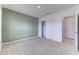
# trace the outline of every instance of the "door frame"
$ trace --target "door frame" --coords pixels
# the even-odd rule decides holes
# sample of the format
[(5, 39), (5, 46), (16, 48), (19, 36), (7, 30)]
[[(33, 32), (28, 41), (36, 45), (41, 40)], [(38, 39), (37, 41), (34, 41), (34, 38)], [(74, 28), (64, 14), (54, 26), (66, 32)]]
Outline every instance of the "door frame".
[(78, 30), (78, 17), (79, 11), (77, 9), (75, 17), (76, 26), (76, 30), (75, 35), (76, 35), (75, 40), (75, 46), (77, 52), (78, 50), (78, 32), (77, 34)]

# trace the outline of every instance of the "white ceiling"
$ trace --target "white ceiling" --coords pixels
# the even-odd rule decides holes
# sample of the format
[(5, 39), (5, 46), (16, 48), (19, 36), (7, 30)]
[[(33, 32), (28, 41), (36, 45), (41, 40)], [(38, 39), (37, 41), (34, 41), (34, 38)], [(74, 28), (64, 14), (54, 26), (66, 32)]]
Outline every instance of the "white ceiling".
[(26, 14), (31, 16), (38, 17), (42, 17), (46, 15), (47, 13), (52, 14), (56, 12), (62, 11), (72, 7), (75, 5), (69, 4), (40, 4), (39, 3), (40, 7), (41, 8), (37, 8), (35, 7), (39, 4), (5, 4), (1, 5), (5, 8), (12, 9), (10, 10), (18, 11), (18, 12)]

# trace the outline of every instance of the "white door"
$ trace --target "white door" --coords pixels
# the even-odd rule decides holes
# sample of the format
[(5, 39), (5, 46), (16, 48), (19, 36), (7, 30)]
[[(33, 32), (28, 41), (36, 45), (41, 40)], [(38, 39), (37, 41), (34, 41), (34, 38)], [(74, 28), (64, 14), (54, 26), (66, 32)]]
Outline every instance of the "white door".
[(75, 26), (75, 16), (67, 16), (69, 17), (65, 17), (64, 20), (63, 25), (63, 29), (64, 33), (63, 34), (65, 38), (75, 39), (75, 33), (76, 29), (75, 28), (76, 24)]

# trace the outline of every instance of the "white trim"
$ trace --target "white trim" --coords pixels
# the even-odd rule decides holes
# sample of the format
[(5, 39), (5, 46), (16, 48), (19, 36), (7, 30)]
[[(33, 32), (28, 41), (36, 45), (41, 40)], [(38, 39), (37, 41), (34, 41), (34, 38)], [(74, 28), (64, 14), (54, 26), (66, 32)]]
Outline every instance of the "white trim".
[(1, 53), (2, 45), (2, 5), (0, 3), (0, 51)]
[(17, 42), (30, 39), (38, 38), (38, 36), (34, 36), (36, 37), (26, 38), (22, 39), (9, 42), (5, 43), (2, 43), (2, 45), (4, 45)]
[[(79, 9), (78, 11), (77, 9), (75, 18), (76, 20), (75, 19), (76, 26), (76, 32), (78, 32), (78, 19)], [(78, 50), (78, 33), (75, 33), (75, 37), (76, 35), (75, 40), (75, 46), (77, 52)]]

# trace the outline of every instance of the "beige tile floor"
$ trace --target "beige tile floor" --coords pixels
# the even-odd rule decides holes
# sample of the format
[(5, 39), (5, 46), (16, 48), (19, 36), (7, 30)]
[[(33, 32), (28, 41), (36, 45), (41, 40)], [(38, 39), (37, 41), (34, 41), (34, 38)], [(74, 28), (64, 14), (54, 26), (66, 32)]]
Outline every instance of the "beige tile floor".
[(75, 51), (75, 49), (74, 40), (68, 39), (66, 39), (61, 43), (56, 42), (48, 39), (42, 38), (36, 38), (34, 39), (26, 40), (14, 43), (10, 43), (10, 44), (3, 45), (1, 53), (1, 55), (68, 55), (75, 54), (79, 54), (79, 53)]

